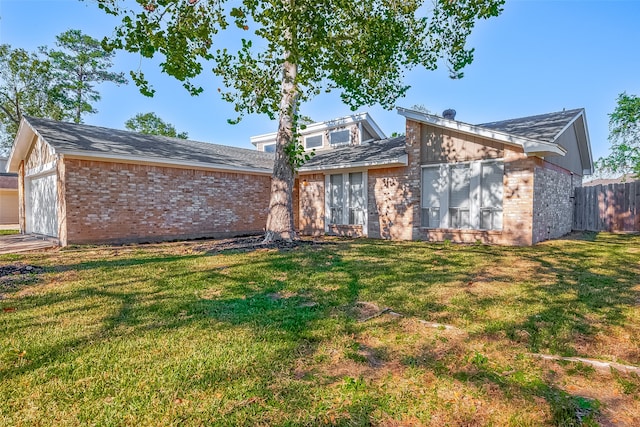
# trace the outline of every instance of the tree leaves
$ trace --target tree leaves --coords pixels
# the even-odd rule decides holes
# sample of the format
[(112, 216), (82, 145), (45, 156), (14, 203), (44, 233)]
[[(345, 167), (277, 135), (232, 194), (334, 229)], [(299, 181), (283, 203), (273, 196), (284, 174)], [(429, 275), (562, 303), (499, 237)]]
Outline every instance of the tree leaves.
[(611, 144), (611, 152), (608, 157), (601, 158), (596, 162), (596, 166), (601, 172), (610, 173), (633, 173), (637, 176), (640, 176), (640, 97), (623, 92), (618, 96), (616, 108), (609, 116), (609, 140)]
[(139, 113), (125, 122), (125, 127), (129, 130), (145, 134), (158, 135), (183, 139), (187, 139), (189, 135), (185, 132), (178, 133), (173, 125), (164, 121), (152, 111), (148, 113)]
[(61, 50), (50, 50), (45, 47), (40, 50), (48, 57), (52, 66), (53, 76), (56, 81), (57, 92), (66, 110), (73, 112), (73, 120), (77, 123), (81, 123), (83, 114), (92, 114), (97, 112), (92, 104), (101, 99), (99, 92), (95, 89), (95, 85), (106, 82), (111, 82), (118, 85), (127, 83), (124, 74), (108, 71), (112, 66), (112, 60), (115, 53), (105, 51), (99, 41), (77, 30), (72, 29), (58, 35), (56, 44)]

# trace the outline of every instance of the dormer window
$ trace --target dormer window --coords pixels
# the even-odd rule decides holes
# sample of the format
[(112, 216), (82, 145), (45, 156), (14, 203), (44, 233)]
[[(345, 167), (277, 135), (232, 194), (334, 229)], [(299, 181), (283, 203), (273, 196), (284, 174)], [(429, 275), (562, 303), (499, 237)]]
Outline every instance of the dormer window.
[(264, 152), (273, 153), (276, 151), (276, 144), (268, 144), (263, 146), (263, 150)]
[(350, 143), (350, 130), (346, 130), (334, 131), (329, 134), (329, 141), (331, 145), (339, 145), (346, 144)]
[(308, 149), (320, 147), (322, 147), (323, 143), (323, 139), (322, 135), (315, 135), (317, 136), (313, 136), (307, 137), (305, 139), (305, 148)]

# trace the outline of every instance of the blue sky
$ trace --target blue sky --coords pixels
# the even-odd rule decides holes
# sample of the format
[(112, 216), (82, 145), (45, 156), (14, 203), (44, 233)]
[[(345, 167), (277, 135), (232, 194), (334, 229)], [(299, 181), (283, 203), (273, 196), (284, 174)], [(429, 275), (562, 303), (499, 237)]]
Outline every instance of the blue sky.
[[(616, 96), (622, 92), (640, 95), (640, 1), (632, 0), (581, 1), (507, 0), (503, 14), (497, 18), (480, 22), (468, 43), (476, 49), (475, 62), (465, 69), (465, 78), (452, 81), (444, 68), (434, 72), (418, 69), (407, 72), (407, 83), (412, 86), (406, 97), (398, 100), (397, 106), (408, 107), (419, 104), (438, 114), (448, 107), (458, 110), (457, 119), (469, 123), (480, 123), (582, 107), (586, 109), (594, 160), (608, 153), (608, 114), (614, 109)], [(140, 112), (152, 111), (176, 126), (179, 131), (187, 131), (191, 139), (250, 148), (249, 136), (276, 131), (277, 124), (264, 116), (248, 116), (237, 125), (228, 125), (225, 119), (234, 117), (232, 106), (222, 101), (217, 93), (218, 79), (207, 71), (199, 80), (206, 90), (200, 97), (190, 97), (177, 81), (160, 73), (155, 61), (141, 59), (136, 55), (119, 52), (113, 70), (124, 71), (141, 68), (154, 84), (156, 96), (150, 99), (140, 94), (133, 83), (123, 87), (105, 83), (99, 88), (103, 99), (97, 104), (98, 114), (85, 117), (85, 123), (123, 129), (125, 120)], [(98, 39), (110, 34), (118, 21), (106, 15), (90, 0), (0, 0), (0, 42), (31, 50), (43, 45), (53, 46), (56, 35), (68, 29), (78, 29)], [(320, 96), (302, 107), (302, 112), (318, 122), (352, 113), (334, 93)], [(368, 111), (387, 134), (404, 129), (404, 119), (395, 112), (373, 107), (362, 107), (359, 111)]]

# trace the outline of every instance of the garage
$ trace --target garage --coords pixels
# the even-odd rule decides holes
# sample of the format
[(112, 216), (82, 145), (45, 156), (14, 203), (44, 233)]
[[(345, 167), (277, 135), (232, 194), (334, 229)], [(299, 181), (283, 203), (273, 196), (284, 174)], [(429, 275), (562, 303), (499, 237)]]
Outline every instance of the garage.
[(52, 237), (58, 237), (57, 196), (56, 174), (55, 172), (37, 176), (29, 177), (25, 180), (26, 222), (26, 229), (27, 233), (31, 233), (40, 234)]

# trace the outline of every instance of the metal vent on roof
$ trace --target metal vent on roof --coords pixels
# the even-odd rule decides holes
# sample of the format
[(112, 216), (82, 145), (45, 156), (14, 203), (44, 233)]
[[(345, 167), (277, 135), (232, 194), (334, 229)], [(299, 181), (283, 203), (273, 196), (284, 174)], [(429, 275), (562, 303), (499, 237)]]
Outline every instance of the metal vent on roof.
[(454, 109), (447, 109), (443, 111), (442, 116), (443, 118), (451, 120), (455, 120), (456, 112), (456, 110)]

